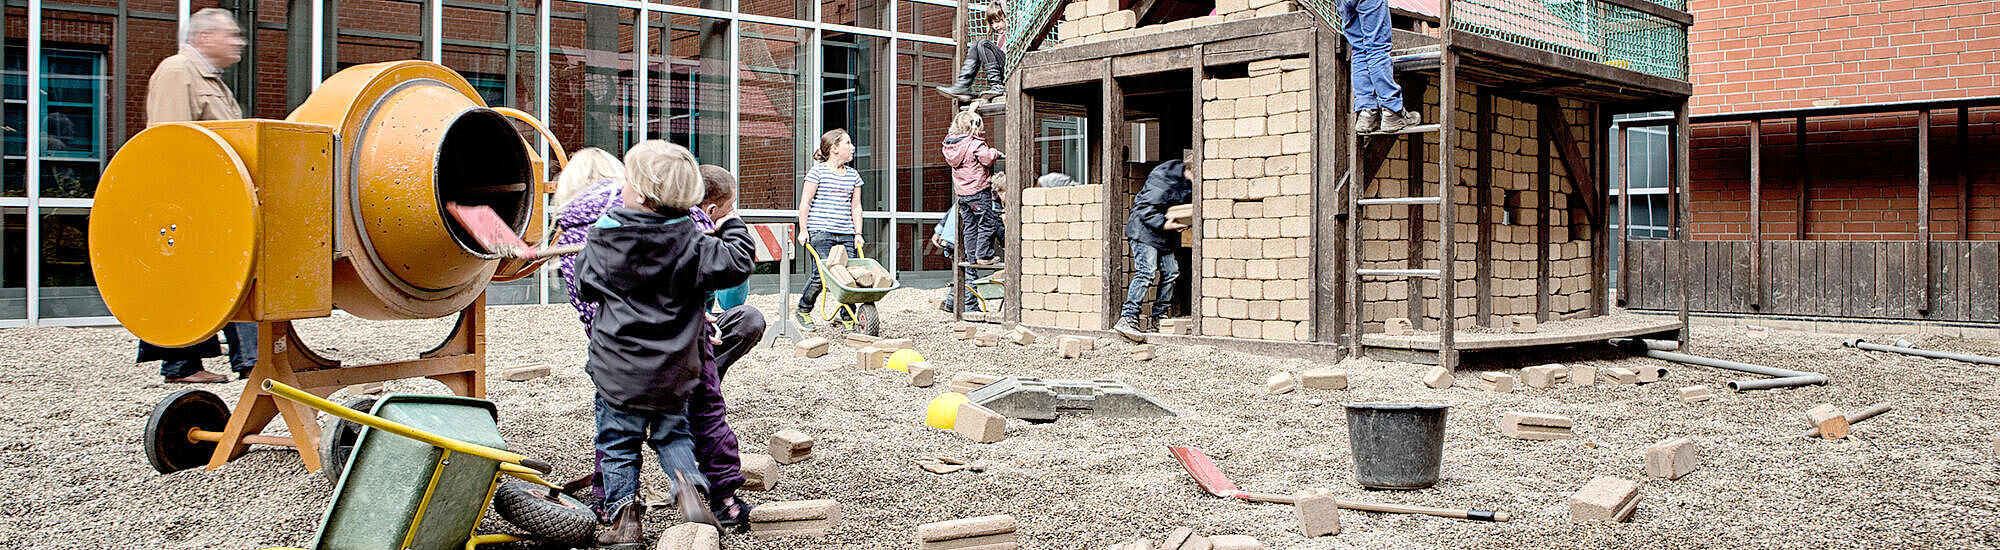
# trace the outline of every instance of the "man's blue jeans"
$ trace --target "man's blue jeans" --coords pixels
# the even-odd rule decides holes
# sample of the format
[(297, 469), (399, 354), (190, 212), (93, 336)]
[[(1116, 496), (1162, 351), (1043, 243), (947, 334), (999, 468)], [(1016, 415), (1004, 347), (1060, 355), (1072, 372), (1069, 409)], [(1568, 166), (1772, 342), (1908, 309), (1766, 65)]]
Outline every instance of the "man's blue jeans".
[(1404, 110), (1400, 87), (1394, 78), (1391, 56), (1391, 34), (1390, 11), (1386, 0), (1341, 0), (1339, 6), (1340, 15), (1345, 23), (1344, 35), (1351, 49), (1351, 84), (1354, 110), (1375, 109)]
[(599, 395), (595, 400), (595, 417), (598, 431), (593, 445), (599, 457), (599, 465), (605, 496), (605, 508), (607, 517), (615, 517), (623, 507), (637, 502), (643, 452), (649, 446), (656, 454), (663, 470), (669, 474), (669, 478), (696, 484), (697, 489), (706, 490), (706, 480), (698, 469), (694, 453), (694, 444), (685, 410), (675, 414), (622, 411), (610, 406)]
[(1126, 299), (1121, 308), (1120, 319), (1135, 319), (1139, 317), (1146, 293), (1157, 281), (1159, 285), (1151, 314), (1151, 319), (1158, 320), (1166, 316), (1173, 300), (1175, 284), (1180, 273), (1177, 260), (1171, 250), (1160, 249), (1143, 243), (1133, 242), (1131, 248), (1133, 257), (1134, 275), (1128, 287)]

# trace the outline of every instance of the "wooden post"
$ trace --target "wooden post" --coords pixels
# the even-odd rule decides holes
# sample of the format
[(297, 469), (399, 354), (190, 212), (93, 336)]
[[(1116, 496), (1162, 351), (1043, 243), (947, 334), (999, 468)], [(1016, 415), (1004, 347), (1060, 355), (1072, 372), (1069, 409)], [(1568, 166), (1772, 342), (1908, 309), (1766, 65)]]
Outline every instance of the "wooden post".
[(1205, 118), (1203, 92), (1203, 82), (1206, 78), (1205, 44), (1196, 44), (1189, 48), (1192, 56), (1191, 69), (1191, 140), (1193, 157), (1184, 168), (1193, 176), (1189, 178), (1193, 185), (1191, 196), (1193, 213), (1190, 226), (1184, 230), (1193, 235), (1189, 265), (1182, 268), (1183, 276), (1189, 279), (1188, 306), (1190, 324), (1197, 324), (1205, 312), (1201, 306), (1204, 289), (1202, 282), (1205, 273), (1203, 269), (1204, 252), (1202, 230), (1204, 218), (1202, 192), (1209, 174), (1204, 173), (1201, 167), (1205, 160), (1204, 133)]
[(969, 0), (958, 0), (957, 7), (954, 17), (954, 56), (951, 68), (955, 77), (956, 72), (964, 62), (966, 52), (965, 52), (969, 39), (968, 16)]
[(1475, 153), (1476, 174), (1475, 197), (1478, 236), (1475, 248), (1477, 302), (1476, 307), (1477, 323), (1483, 326), (1493, 326), (1492, 317), (1491, 265), (1494, 236), (1491, 212), (1492, 170), (1491, 150), (1495, 119), (1492, 110), (1492, 96), (1485, 88), (1477, 90), (1476, 98), (1477, 126)]
[[(1809, 190), (1810, 180), (1809, 164), (1806, 159), (1807, 129), (1807, 117), (1800, 116), (1795, 119), (1794, 132), (1795, 130), (1794, 179), (1797, 189), (1797, 219), (1795, 223), (1796, 233), (1795, 239), (1803, 241), (1808, 239), (1808, 223), (1810, 196)], [(1762, 254), (1761, 250), (1757, 253)]]
[(1457, 75), (1458, 60), (1454, 48), (1454, 0), (1440, 0), (1441, 8), (1440, 72), (1438, 121), (1440, 125), (1439, 159), (1440, 171), (1439, 188), (1440, 258), (1438, 283), (1440, 300), (1439, 365), (1449, 371), (1454, 371), (1458, 363), (1458, 353), (1455, 347), (1456, 316), (1455, 307), (1456, 280), (1455, 275), (1455, 183), (1458, 179), (1455, 160), (1458, 136), (1456, 131)]
[(1112, 290), (1114, 281), (1119, 279), (1117, 267), (1124, 254), (1123, 240), (1108, 237), (1119, 234), (1123, 219), (1116, 210), (1113, 198), (1123, 190), (1126, 145), (1122, 87), (1114, 76), (1112, 65), (1107, 59), (1102, 65), (1101, 90), (1101, 113), (1099, 118), (1103, 123), (1099, 173), (1102, 192), (1100, 197), (1106, 234), (1107, 238), (1102, 238), (1102, 261), (1101, 288), (1107, 289), (1101, 298), (1103, 306), (1098, 329), (1109, 329), (1117, 320), (1124, 296)]
[(1690, 351), (1689, 304), (1689, 271), (1687, 249), (1690, 241), (1689, 221), (1691, 192), (1689, 182), (1689, 172), (1690, 136), (1688, 99), (1683, 98), (1676, 109), (1676, 118), (1673, 130), (1674, 148), (1671, 179), (1676, 190), (1677, 199), (1675, 231), (1677, 235), (1677, 261), (1672, 264), (1678, 272), (1678, 294), (1679, 302), (1678, 317), (1681, 327), (1679, 331), (1680, 351)]
[(1749, 206), (1749, 219), (1752, 247), (1752, 252), (1749, 256), (1750, 281), (1751, 289), (1749, 306), (1753, 310), (1761, 309), (1764, 284), (1760, 254), (1762, 247), (1761, 214), (1761, 120), (1752, 119), (1749, 128), (1749, 179), (1750, 191)]
[(1606, 188), (1593, 190), (1587, 198), (1596, 205), (1595, 212), (1599, 213), (1592, 222), (1591, 262), (1591, 282), (1592, 296), (1589, 314), (1593, 316), (1602, 316), (1609, 312), (1609, 235), (1610, 221), (1608, 188), (1609, 174), (1609, 115), (1602, 104), (1592, 103), (1590, 107), (1591, 133), (1591, 164), (1594, 181), (1603, 182)]
[(1340, 113), (1346, 111), (1352, 97), (1347, 83), (1348, 73), (1340, 59), (1341, 37), (1324, 25), (1314, 25), (1315, 46), (1310, 54), (1315, 77), (1311, 82), (1313, 102), (1307, 108), (1311, 120), (1324, 121), (1314, 125), (1312, 153), (1317, 162), (1310, 169), (1315, 191), (1311, 200), (1315, 231), (1313, 239), (1315, 254), (1313, 307), (1309, 320), (1312, 324), (1313, 341), (1338, 342), (1344, 318), (1342, 306), (1346, 278), (1341, 274), (1343, 242), (1356, 238), (1353, 233), (1342, 233), (1345, 227), (1334, 214), (1343, 196), (1342, 165), (1351, 170), (1357, 169), (1346, 161), (1345, 148), (1352, 139), (1350, 128), (1339, 126)]
[(1008, 324), (1019, 324), (1022, 319), (1021, 297), (1023, 284), (1023, 268), (1022, 231), (1025, 209), (1021, 201), (1025, 187), (1034, 183), (1033, 171), (1037, 163), (1033, 128), (1037, 127), (1034, 97), (1020, 86), (1021, 80), (1018, 76), (1009, 83), (1007, 91), (1007, 112), (1004, 118), (1006, 129), (1006, 152), (1012, 170), (1016, 172), (1006, 190), (1006, 204), (1011, 206), (1004, 211), (1005, 247), (1004, 273), (1009, 284), (1004, 285), (1003, 316)]
[(1931, 304), (1930, 282), (1933, 278), (1931, 265), (1930, 202), (1930, 137), (1931, 111), (1927, 109), (1918, 110), (1917, 127), (1917, 182), (1918, 186), (1917, 209), (1918, 270), (1920, 274), (1918, 300), (1918, 314), (1928, 315)]
[(1537, 201), (1536, 248), (1536, 274), (1535, 315), (1538, 321), (1545, 322), (1553, 320), (1550, 277), (1552, 266), (1549, 250), (1551, 242), (1551, 218), (1554, 211), (1551, 204), (1551, 148), (1553, 140), (1549, 125), (1543, 123), (1547, 118), (1559, 115), (1559, 110), (1538, 107), (1535, 114), (1538, 118), (1536, 140), (1536, 152), (1537, 172), (1535, 180)]
[[(1406, 175), (1407, 195), (1418, 196), (1427, 179), (1422, 169), (1428, 164), (1428, 152), (1423, 145), (1423, 137), (1419, 132), (1398, 136), (1386, 136), (1380, 139), (1402, 139), (1405, 143), (1408, 171)], [(1405, 268), (1410, 269), (1423, 269), (1424, 256), (1423, 248), (1427, 230), (1422, 205), (1410, 205), (1406, 207), (1404, 219), (1407, 227)], [(1424, 330), (1425, 320), (1425, 299), (1421, 291), (1422, 279), (1410, 279), (1406, 282), (1413, 287), (1406, 300), (1406, 316), (1418, 330)], [(1414, 95), (1419, 106), (1423, 103), (1423, 91), (1427, 83), (1422, 77), (1404, 81), (1416, 85), (1404, 87), (1406, 99)]]
[(1635, 287), (1631, 275), (1631, 251), (1629, 245), (1631, 202), (1629, 190), (1629, 168), (1632, 163), (1629, 159), (1631, 130), (1629, 126), (1621, 126), (1619, 144), (1620, 150), (1619, 165), (1616, 169), (1618, 177), (1620, 209), (1618, 234), (1619, 248), (1619, 278), (1617, 295), (1619, 305), (1627, 307), (1632, 306), (1630, 289)]
[(1971, 191), (1968, 173), (1971, 162), (1968, 139), (1969, 121), (1969, 109), (1961, 106), (1957, 111), (1957, 131), (1955, 135), (1956, 155), (1955, 153), (1956, 178), (1959, 192), (1960, 240), (1971, 240), (1971, 210), (1970, 205)]

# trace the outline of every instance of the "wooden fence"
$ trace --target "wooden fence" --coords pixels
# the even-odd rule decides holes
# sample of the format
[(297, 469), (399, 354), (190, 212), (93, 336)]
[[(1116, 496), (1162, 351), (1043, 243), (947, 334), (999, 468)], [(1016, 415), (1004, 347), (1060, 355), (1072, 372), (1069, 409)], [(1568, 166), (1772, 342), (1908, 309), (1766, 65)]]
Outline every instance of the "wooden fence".
[(1931, 241), (1928, 266), (1923, 266), (1918, 241), (1765, 241), (1761, 251), (1762, 285), (1753, 284), (1751, 263), (1752, 241), (1690, 241), (1685, 264), (1679, 260), (1674, 241), (1632, 240), (1619, 291), (1629, 309), (1678, 310), (1678, 276), (1689, 275), (1689, 309), (1695, 312), (1758, 313), (1842, 317), (1987, 322), (2000, 321), (2000, 241)]

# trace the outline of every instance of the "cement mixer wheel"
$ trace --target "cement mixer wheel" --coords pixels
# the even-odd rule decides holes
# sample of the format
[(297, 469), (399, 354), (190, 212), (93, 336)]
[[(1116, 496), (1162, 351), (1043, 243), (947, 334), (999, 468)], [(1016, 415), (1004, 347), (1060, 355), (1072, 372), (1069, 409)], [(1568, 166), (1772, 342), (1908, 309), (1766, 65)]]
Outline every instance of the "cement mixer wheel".
[(159, 403), (149, 417), (144, 436), (144, 448), (148, 462), (158, 471), (164, 474), (205, 465), (214, 453), (218, 443), (208, 441), (197, 441), (188, 436), (193, 429), (220, 432), (226, 428), (230, 413), (229, 407), (214, 393), (197, 389), (185, 389), (170, 395)]
[[(321, 472), (330, 483), (338, 484), (347, 466), (348, 460), (364, 426), (332, 415), (326, 415), (322, 423), (319, 450), (321, 461)], [(358, 397), (341, 404), (347, 408), (371, 414), (376, 401), (376, 397)]]
[(591, 544), (598, 524), (596, 514), (586, 505), (574, 497), (537, 485), (520, 481), (502, 483), (494, 492), (494, 509), (506, 520), (537, 538), (562, 544), (584, 546)]

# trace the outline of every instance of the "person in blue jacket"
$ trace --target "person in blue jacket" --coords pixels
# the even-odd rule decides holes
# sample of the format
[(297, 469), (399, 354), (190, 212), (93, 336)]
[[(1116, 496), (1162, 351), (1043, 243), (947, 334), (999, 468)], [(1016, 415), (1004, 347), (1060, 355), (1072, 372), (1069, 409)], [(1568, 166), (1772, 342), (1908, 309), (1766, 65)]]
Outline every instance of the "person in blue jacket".
[(1129, 212), (1124, 235), (1129, 239), (1134, 271), (1114, 331), (1135, 342), (1142, 342), (1146, 339), (1140, 332), (1139, 318), (1147, 291), (1157, 282), (1159, 287), (1155, 296), (1151, 313), (1152, 327), (1165, 317), (1172, 304), (1174, 287), (1181, 271), (1173, 252), (1179, 238), (1176, 233), (1188, 227), (1167, 219), (1165, 211), (1172, 206), (1191, 203), (1192, 197), (1192, 183), (1185, 175), (1184, 161), (1175, 159), (1162, 162), (1149, 173)]

